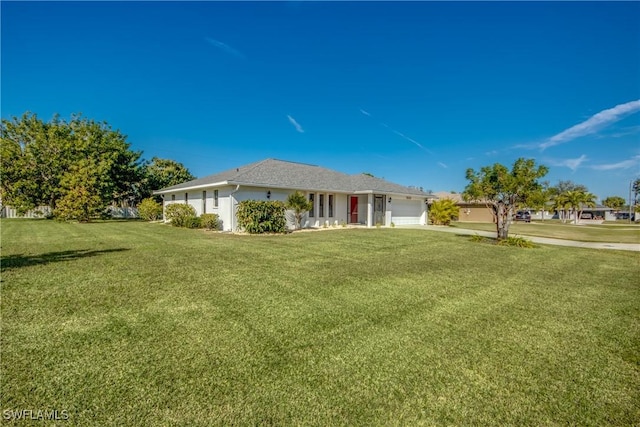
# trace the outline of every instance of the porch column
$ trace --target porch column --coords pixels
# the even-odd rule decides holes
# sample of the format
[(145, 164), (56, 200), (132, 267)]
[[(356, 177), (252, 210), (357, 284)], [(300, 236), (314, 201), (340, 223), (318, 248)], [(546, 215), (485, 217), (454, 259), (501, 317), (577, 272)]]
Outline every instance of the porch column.
[(385, 196), (384, 198), (385, 214), (385, 227), (389, 227), (391, 226), (392, 218), (392, 202), (391, 204), (392, 198), (389, 196)]
[(366, 226), (368, 227), (372, 227), (373, 219), (373, 194), (368, 194), (367, 197), (367, 221)]

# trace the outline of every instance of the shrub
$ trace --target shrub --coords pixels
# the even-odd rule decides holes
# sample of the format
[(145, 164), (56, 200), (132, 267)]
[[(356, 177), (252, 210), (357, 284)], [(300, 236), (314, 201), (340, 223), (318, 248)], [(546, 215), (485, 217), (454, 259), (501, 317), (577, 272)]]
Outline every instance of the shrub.
[(297, 229), (301, 227), (302, 220), (305, 214), (310, 211), (313, 207), (313, 203), (306, 198), (304, 194), (298, 191), (296, 191), (289, 195), (285, 206), (293, 211), (294, 222)]
[(507, 237), (507, 238), (499, 241), (497, 245), (506, 246), (513, 246), (523, 248), (532, 248), (537, 247), (531, 241), (521, 237)]
[(201, 222), (201, 226), (209, 230), (215, 230), (219, 229), (220, 223), (218, 214), (214, 214), (210, 213), (212, 214), (202, 214), (200, 217)]
[(433, 202), (429, 208), (429, 219), (432, 224), (439, 225), (449, 225), (453, 219), (457, 219), (458, 215), (458, 207), (454, 201), (450, 199), (441, 199)]
[(475, 234), (471, 236), (471, 241), (474, 242), (484, 242), (486, 238), (478, 234)]
[(145, 198), (138, 206), (138, 213), (140, 218), (147, 221), (154, 221), (160, 219), (162, 216), (162, 205), (158, 202), (152, 198)]
[(178, 227), (186, 227), (187, 218), (196, 218), (196, 211), (191, 205), (178, 203), (172, 203), (165, 208), (165, 215), (168, 220), (170, 220), (171, 224)]
[(268, 233), (284, 233), (286, 230), (285, 204), (280, 201), (265, 201), (247, 200), (239, 203), (237, 209), (238, 227), (251, 234)]
[(201, 228), (202, 224), (201, 218), (193, 216), (191, 217), (186, 217), (184, 218), (183, 227), (191, 229)]

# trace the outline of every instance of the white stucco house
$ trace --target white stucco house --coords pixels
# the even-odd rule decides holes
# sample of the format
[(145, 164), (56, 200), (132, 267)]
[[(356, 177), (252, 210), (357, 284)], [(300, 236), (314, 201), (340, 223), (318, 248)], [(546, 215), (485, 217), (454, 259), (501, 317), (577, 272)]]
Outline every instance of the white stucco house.
[(173, 186), (154, 191), (154, 194), (162, 196), (164, 206), (174, 203), (188, 203), (194, 207), (198, 215), (205, 213), (217, 213), (225, 231), (234, 231), (238, 228), (235, 212), (238, 203), (245, 200), (277, 200), (285, 202), (288, 196), (295, 191), (300, 191), (313, 201), (313, 210), (308, 213), (303, 223), (303, 227), (320, 227), (326, 224), (360, 224), (369, 227), (379, 224), (384, 226), (408, 224), (427, 224), (427, 200), (436, 197), (419, 189), (400, 185), (364, 174), (350, 175), (318, 166), (274, 159), (266, 159), (257, 162)]

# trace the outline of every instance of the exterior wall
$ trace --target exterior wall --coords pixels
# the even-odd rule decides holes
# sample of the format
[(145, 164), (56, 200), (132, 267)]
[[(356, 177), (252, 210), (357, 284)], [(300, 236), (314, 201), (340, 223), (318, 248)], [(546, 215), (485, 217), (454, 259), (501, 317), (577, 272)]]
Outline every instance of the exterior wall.
[(486, 206), (482, 205), (460, 204), (459, 211), (459, 218), (458, 216), (460, 222), (486, 222), (493, 223), (494, 220), (491, 212)]
[[(261, 187), (253, 187), (241, 186), (236, 191), (236, 186), (212, 187), (202, 189), (164, 194), (164, 207), (174, 203), (185, 203), (185, 192), (188, 196), (186, 202), (194, 208), (198, 217), (204, 213), (215, 213), (220, 217), (223, 231), (237, 231), (237, 221), (235, 215), (238, 203), (247, 200), (280, 201), (284, 202), (296, 190)], [(312, 227), (335, 226), (341, 224), (351, 223), (350, 206), (350, 197), (358, 197), (358, 214), (357, 223), (373, 225), (373, 212), (374, 194), (363, 194), (355, 195), (351, 194), (311, 191), (302, 191), (308, 199), (310, 194), (314, 194), (314, 216), (305, 215), (301, 224), (303, 228)], [(389, 226), (392, 221), (396, 224), (426, 224), (426, 205), (422, 198), (415, 197), (405, 200), (397, 200), (409, 207), (409, 215), (402, 216), (398, 215), (394, 216), (394, 203), (388, 203), (389, 195), (385, 195), (383, 208), (385, 212), (384, 225)], [(294, 227), (293, 217), (289, 212), (287, 216), (289, 229)], [(329, 196), (333, 196), (333, 213), (329, 216)], [(214, 206), (214, 191), (218, 190), (218, 207)], [(324, 212), (320, 212), (320, 194), (324, 199)], [(203, 191), (205, 195), (203, 200)]]
[[(178, 191), (175, 193), (163, 194), (163, 205), (164, 208), (173, 203), (185, 203), (185, 193), (188, 194), (187, 203), (194, 207), (197, 216), (207, 213), (213, 213), (218, 215), (222, 223), (222, 230), (230, 230), (231, 222), (231, 213), (230, 194), (236, 188), (231, 186), (201, 189), (190, 191)], [(218, 207), (213, 206), (215, 202), (214, 198), (215, 190), (218, 190)], [(203, 191), (206, 191), (206, 196), (203, 201)], [(175, 200), (172, 200), (172, 196), (175, 196)]]
[(552, 219), (554, 215), (554, 213), (553, 212), (545, 211), (533, 210), (529, 210), (531, 214), (531, 219), (540, 220), (545, 219), (543, 220)]
[[(348, 204), (349, 198), (348, 194), (307, 191), (305, 194), (308, 200), (310, 194), (314, 194), (314, 217), (306, 216), (306, 221), (303, 221), (302, 227), (321, 227), (325, 225), (330, 226), (348, 222)], [(329, 195), (333, 195), (333, 216), (329, 217)], [(320, 212), (320, 197), (321, 193), (324, 197), (324, 213)], [(287, 195), (294, 192), (292, 190)]]

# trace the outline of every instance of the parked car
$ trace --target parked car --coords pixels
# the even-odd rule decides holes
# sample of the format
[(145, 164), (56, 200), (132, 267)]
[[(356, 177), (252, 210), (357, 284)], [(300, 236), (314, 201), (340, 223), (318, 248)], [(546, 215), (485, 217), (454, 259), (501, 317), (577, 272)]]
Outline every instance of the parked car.
[(529, 223), (531, 222), (531, 215), (529, 211), (518, 211), (514, 216), (513, 220), (518, 221), (523, 221)]

